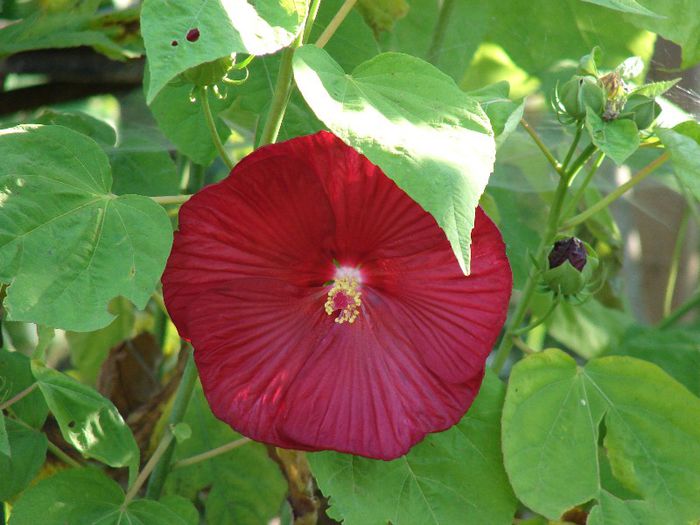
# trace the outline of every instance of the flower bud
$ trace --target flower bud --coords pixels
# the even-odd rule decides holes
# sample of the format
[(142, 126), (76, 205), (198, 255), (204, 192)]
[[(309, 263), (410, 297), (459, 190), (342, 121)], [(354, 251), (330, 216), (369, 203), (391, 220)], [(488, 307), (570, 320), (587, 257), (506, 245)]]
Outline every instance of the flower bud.
[(600, 83), (605, 91), (605, 109), (603, 113), (603, 119), (607, 121), (613, 120), (619, 117), (621, 111), (625, 104), (627, 98), (623, 80), (618, 71), (614, 71), (599, 78)]
[(549, 269), (543, 273), (543, 279), (546, 287), (555, 293), (565, 296), (571, 296), (582, 292), (591, 279), (592, 275), (598, 265), (598, 259), (591, 247), (582, 241), (574, 237), (557, 240), (548, 256)]
[(585, 119), (586, 107), (590, 107), (596, 114), (600, 114), (604, 108), (605, 102), (605, 94), (594, 78), (590, 76), (575, 76), (562, 86), (558, 93), (559, 100), (566, 113), (577, 120)]
[(189, 69), (182, 73), (183, 78), (188, 82), (196, 86), (203, 87), (213, 85), (222, 80), (234, 65), (234, 60), (232, 56), (228, 56), (216, 60), (204, 63)]
[(628, 99), (623, 110), (622, 117), (633, 120), (636, 124), (638, 129), (642, 130), (648, 128), (660, 114), (661, 108), (657, 102), (652, 98), (643, 95), (633, 94)]

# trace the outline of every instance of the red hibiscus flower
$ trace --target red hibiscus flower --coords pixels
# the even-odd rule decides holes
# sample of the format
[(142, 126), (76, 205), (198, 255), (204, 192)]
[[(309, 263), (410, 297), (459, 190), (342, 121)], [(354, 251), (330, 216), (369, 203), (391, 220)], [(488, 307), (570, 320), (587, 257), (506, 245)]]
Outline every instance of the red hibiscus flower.
[(511, 273), (498, 229), (479, 208), (472, 236), (471, 275), (463, 276), (446, 237), (433, 218), (367, 159), (333, 135), (323, 132), (259, 149), (240, 162), (226, 179), (201, 191), (181, 208), (179, 228), (163, 279), (165, 302), (181, 335), (192, 342), (204, 391), (215, 415), (246, 436), (281, 447), (302, 450), (333, 450), (387, 460), (404, 454), (428, 433), (444, 430), (458, 422), (475, 398), (483, 378), (485, 361), (505, 320), (511, 289)]

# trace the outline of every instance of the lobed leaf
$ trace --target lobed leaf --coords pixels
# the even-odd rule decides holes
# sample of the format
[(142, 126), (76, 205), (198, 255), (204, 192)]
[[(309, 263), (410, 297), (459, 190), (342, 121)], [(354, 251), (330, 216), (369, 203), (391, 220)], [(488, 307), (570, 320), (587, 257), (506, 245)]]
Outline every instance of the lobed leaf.
[(527, 506), (551, 519), (557, 519), (565, 510), (596, 498), (604, 508), (606, 495), (602, 492), (598, 445), (602, 421), (606, 430), (603, 442), (615, 477), (628, 489), (639, 495), (665, 517), (668, 524), (682, 524), (700, 518), (700, 501), (696, 498), (700, 488), (700, 429), (696, 423), (700, 415), (700, 400), (655, 365), (634, 358), (608, 357), (592, 360), (582, 369), (571, 357), (555, 348), (530, 356), (516, 365), (512, 372), (503, 412), (503, 449), (506, 469), (516, 494)]
[(111, 298), (121, 295), (131, 300), (141, 309), (145, 306), (162, 272), (172, 240), (172, 229), (165, 210), (147, 198), (135, 195), (117, 196), (111, 193), (112, 179), (108, 158), (93, 140), (61, 126), (26, 126), (0, 131), (0, 157), (4, 158), (0, 171), (0, 282), (10, 283), (4, 304), (8, 318), (79, 331), (95, 330), (108, 324), (113, 318), (105, 307)]

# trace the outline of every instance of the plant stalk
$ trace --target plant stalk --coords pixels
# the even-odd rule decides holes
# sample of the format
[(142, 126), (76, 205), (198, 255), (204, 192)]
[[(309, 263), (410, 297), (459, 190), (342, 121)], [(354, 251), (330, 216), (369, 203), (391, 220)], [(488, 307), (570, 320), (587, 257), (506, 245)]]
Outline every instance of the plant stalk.
[(685, 208), (682, 215), (672, 254), (668, 278), (664, 296), (663, 311), (663, 316), (668, 317), (672, 310), (672, 304), (679, 271), (680, 261), (683, 251), (683, 245), (688, 227), (690, 214), (688, 208)]
[(193, 196), (189, 194), (184, 195), (160, 196), (154, 196), (150, 198), (157, 203), (163, 205), (182, 204), (188, 200)]
[(8, 400), (0, 405), (0, 411), (10, 407), (11, 406), (22, 399), (30, 394), (38, 387), (38, 383), (34, 382), (28, 387), (24, 389)]
[(230, 171), (233, 167), (233, 162), (226, 151), (217, 131), (216, 126), (209, 101), (209, 91), (207, 86), (203, 86), (200, 91), (202, 106), (208, 127), (211, 135), (212, 141), (219, 155)]
[(583, 222), (608, 206), (620, 197), (625, 193), (644, 179), (656, 169), (667, 161), (670, 157), (668, 153), (664, 153), (639, 171), (636, 175), (600, 200), (583, 212), (573, 217), (567, 221), (561, 226), (560, 230), (567, 230)]
[(333, 35), (354, 6), (357, 0), (345, 0), (337, 12), (317, 40), (314, 45), (319, 48), (323, 48)]
[(442, 4), (436, 25), (434, 29), (430, 46), (427, 55), (427, 59), (431, 64), (436, 65), (440, 55), (447, 29), (451, 16), (456, 4), (456, 0), (444, 0)]
[[(197, 371), (192, 352), (188, 349), (183, 348), (181, 351), (186, 351), (190, 352), (177, 390), (175, 400), (168, 421), (168, 428), (173, 427), (182, 421), (194, 389), (197, 377)], [(146, 497), (155, 500), (159, 499), (167, 475), (170, 470), (172, 457), (174, 450), (174, 445), (171, 438), (167, 446), (159, 459), (154, 466), (153, 472), (148, 481), (146, 492)], [(166, 439), (164, 436), (162, 443)], [(169, 430), (165, 431), (170, 434)]]
[(173, 440), (173, 433), (168, 429), (158, 445), (155, 451), (138, 476), (135, 482), (129, 489), (122, 505), (122, 509), (125, 509), (133, 499), (159, 463), (161, 457), (165, 454)]
[(268, 450), (279, 466), (288, 482), (288, 499), (294, 513), (294, 525), (316, 525), (318, 518), (318, 510), (321, 504), (316, 497), (313, 477), (308, 461), (304, 452), (273, 447), (269, 446)]
[(556, 159), (537, 133), (524, 118), (521, 118), (520, 123), (526, 131), (555, 170), (560, 176), (564, 173), (562, 166)]
[(181, 468), (202, 462), (220, 455), (235, 449), (252, 441), (250, 438), (241, 438), (205, 452), (178, 461), (173, 465), (173, 469)]
[(562, 216), (567, 217), (570, 213), (576, 209), (576, 207), (582, 198), (593, 177), (601, 165), (605, 157), (605, 153), (601, 152), (594, 162), (591, 168), (587, 173), (585, 178), (570, 201), (564, 209)]

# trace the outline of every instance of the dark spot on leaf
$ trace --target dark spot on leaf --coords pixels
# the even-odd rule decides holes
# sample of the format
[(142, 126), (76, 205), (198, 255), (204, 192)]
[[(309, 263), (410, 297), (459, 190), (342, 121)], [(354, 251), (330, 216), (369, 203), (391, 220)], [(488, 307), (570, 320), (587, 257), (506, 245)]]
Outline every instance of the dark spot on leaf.
[(196, 42), (199, 38), (200, 36), (200, 32), (198, 28), (193, 28), (188, 31), (186, 38), (189, 42)]
[(76, 424), (76, 421), (74, 420), (72, 420), (68, 422), (67, 426), (71, 429), (75, 428)]
[(175, 47), (178, 46), (178, 42), (177, 40), (174, 40), (171, 42), (171, 46)]

